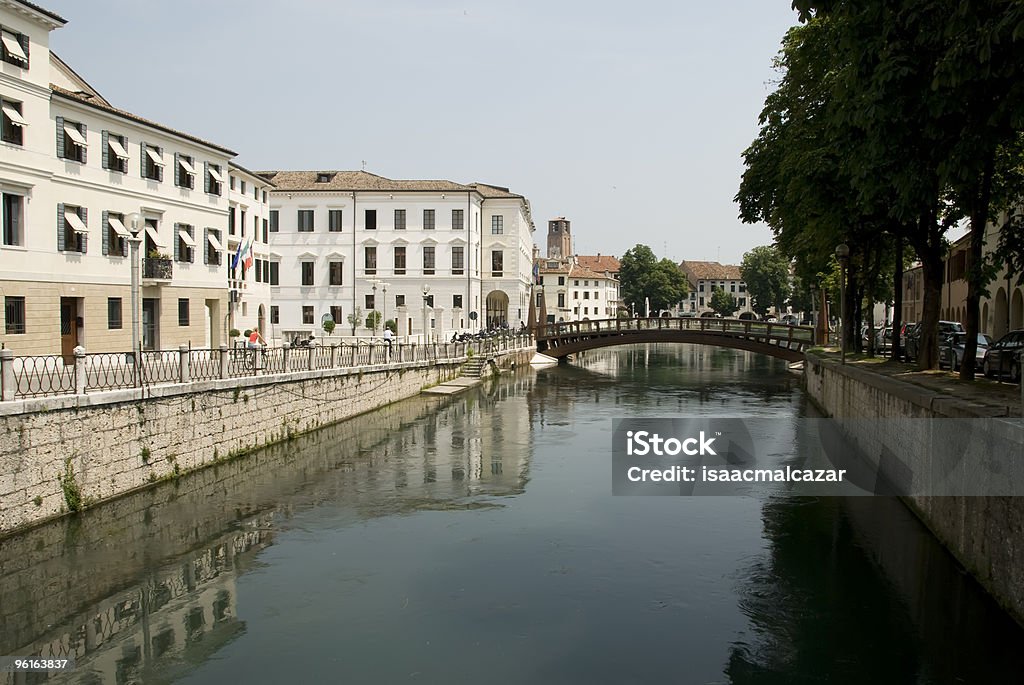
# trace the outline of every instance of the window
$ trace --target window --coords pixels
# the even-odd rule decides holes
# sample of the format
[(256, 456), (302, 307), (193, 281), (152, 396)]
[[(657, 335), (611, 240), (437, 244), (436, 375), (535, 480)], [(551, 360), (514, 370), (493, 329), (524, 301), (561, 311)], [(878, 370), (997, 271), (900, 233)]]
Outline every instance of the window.
[(108, 131), (102, 131), (102, 168), (127, 174), (128, 168), (127, 137)]
[(163, 158), (161, 148), (142, 142), (140, 145), (140, 166), (142, 178), (161, 182), (163, 178), (163, 168), (165, 164)]
[(574, 286), (578, 286), (580, 285), (580, 281), (578, 279), (574, 279)]
[(401, 295), (396, 295), (395, 298), (396, 307), (405, 307), (405, 295), (403, 294)]
[(464, 272), (464, 247), (460, 246), (452, 246), (452, 275), (462, 275)]
[(243, 238), (244, 236), (246, 220), (246, 212), (243, 208), (240, 211), (240, 219), (239, 223), (240, 233)]
[(340, 325), (343, 321), (343, 308), (340, 306), (331, 305), (329, 310), (332, 318), (335, 322), (335, 323)]
[(279, 305), (271, 305), (270, 310), (270, 320), (271, 324), (279, 324)]
[(306, 286), (314, 286), (314, 271), (315, 263), (312, 261), (301, 261), (301, 285)]
[(22, 246), (24, 239), (24, 221), (23, 216), (24, 198), (20, 195), (9, 193), (3, 193), (0, 208), (2, 212), (3, 238), (3, 246)]
[(124, 214), (107, 211), (103, 213), (101, 230), (103, 231), (102, 242), (102, 254), (110, 256), (128, 256), (128, 238), (130, 234), (124, 224)]
[(174, 261), (192, 263), (194, 262), (195, 234), (193, 225), (179, 223), (175, 225), (175, 232), (171, 239), (174, 241)]
[(372, 294), (368, 294), (364, 296), (365, 310), (375, 310), (375, 296)]
[(365, 274), (370, 275), (375, 275), (376, 273), (377, 261), (376, 246), (366, 246), (364, 249), (364, 262)]
[(302, 308), (302, 324), (314, 324), (314, 306), (303, 305)]
[(701, 292), (705, 292), (704, 282), (700, 281), (698, 285), (698, 291)]
[(262, 243), (269, 243), (268, 226), (268, 221), (265, 217), (262, 221)]
[(209, 194), (221, 196), (224, 182), (224, 177), (220, 165), (208, 163), (205, 163), (206, 173), (204, 174), (206, 187), (205, 191)]
[(229, 186), (230, 190), (234, 190), (235, 188), (236, 180), (235, 176), (231, 175), (229, 175)]
[(742, 297), (738, 298), (738, 306), (741, 307), (745, 307), (746, 305), (746, 299), (745, 297)]
[(322, 172), (317, 174), (316, 183), (328, 183), (333, 179), (334, 174)]
[(29, 38), (27, 35), (12, 31), (5, 28), (0, 33), (0, 50), (2, 50), (2, 57), (3, 61), (23, 68), (28, 68), (29, 64)]
[(740, 283), (738, 291), (742, 293), (746, 292), (746, 286), (744, 283)]
[(434, 306), (434, 295), (428, 295), (426, 299), (427, 301), (427, 306), (431, 308), (435, 307)]
[(435, 247), (431, 246), (425, 246), (423, 249), (423, 271), (424, 275), (433, 275), (435, 272)]
[(492, 252), (491, 267), (492, 277), (501, 277), (503, 274), (503, 252), (499, 250), (496, 250)]
[(377, 226), (377, 211), (372, 209), (366, 209), (364, 215), (364, 226), (365, 230), (376, 230)]
[(230, 206), (228, 213), (228, 225), (229, 235), (236, 235), (236, 206)]
[(85, 124), (71, 121), (57, 116), (57, 157), (81, 163), (86, 163), (87, 139), (86, 140), (87, 130)]
[(423, 212), (423, 230), (435, 230), (435, 210), (431, 209), (424, 209)]
[(339, 209), (332, 209), (328, 211), (329, 227), (329, 232), (342, 232), (342, 228), (343, 210)]
[(406, 209), (394, 209), (394, 226), (395, 230), (406, 230)]
[(85, 208), (70, 205), (58, 204), (58, 251), (86, 253), (87, 249), (87, 212)]
[(339, 286), (343, 285), (343, 261), (331, 261), (329, 264), (329, 284), (333, 286)]
[(584, 291), (583, 294), (583, 299), (588, 300), (590, 299), (590, 292), (588, 291)]
[(263, 270), (264, 272), (263, 264), (263, 260), (257, 259), (255, 262), (255, 278), (256, 282), (263, 282)]
[(736, 291), (736, 287), (737, 287), (735, 282), (733, 282), (730, 284), (730, 288), (731, 292), (735, 293)]
[(279, 286), (279, 262), (271, 261), (269, 265), (269, 284), (273, 286)]
[(406, 272), (406, 246), (394, 246), (394, 273), (397, 275), (404, 275)]
[(705, 302), (705, 298), (704, 297), (700, 297), (699, 299), (699, 303), (698, 303), (700, 307), (704, 307)]
[(574, 300), (578, 300), (579, 298), (579, 291), (573, 291), (573, 298)]
[(245, 181), (240, 179), (239, 184), (240, 182), (240, 193), (244, 195), (246, 192), (247, 186)]
[(181, 327), (186, 327), (190, 325), (189, 320), (190, 319), (189, 312), (189, 299), (185, 298), (178, 298), (178, 325)]
[(194, 189), (194, 179), (196, 172), (194, 165), (194, 160), (191, 156), (175, 153), (175, 186), (191, 189)]
[(13, 297), (8, 295), (5, 299), (5, 330), (6, 334), (23, 334), (26, 332), (25, 321), (25, 298), (20, 296)]
[(565, 285), (565, 277), (563, 276), (559, 276), (558, 279), (558, 285), (562, 286)]
[(492, 218), (491, 235), (499, 235), (503, 234), (503, 216), (498, 215), (494, 215)]
[(310, 209), (299, 209), (297, 215), (298, 232), (313, 232), (314, 228), (314, 210)]
[(23, 117), (22, 103), (4, 98), (0, 98), (0, 116), (2, 116), (2, 141), (14, 145), (23, 145), (23, 127), (29, 124)]
[(223, 246), (220, 241), (221, 237), (221, 233), (219, 229), (205, 228), (206, 238), (204, 242), (204, 263), (210, 265), (221, 265), (221, 254), (223, 250)]
[(452, 230), (464, 230), (464, 210), (456, 209), (452, 211)]
[(123, 325), (122, 318), (122, 299), (112, 297), (108, 299), (108, 330), (121, 330)]
[(269, 217), (269, 228), (270, 232), (279, 232), (279, 210), (271, 210)]
[(463, 297), (461, 294), (453, 295), (453, 309), (461, 309), (463, 305)]
[(557, 301), (557, 305), (560, 309), (565, 307), (565, 293), (558, 293)]

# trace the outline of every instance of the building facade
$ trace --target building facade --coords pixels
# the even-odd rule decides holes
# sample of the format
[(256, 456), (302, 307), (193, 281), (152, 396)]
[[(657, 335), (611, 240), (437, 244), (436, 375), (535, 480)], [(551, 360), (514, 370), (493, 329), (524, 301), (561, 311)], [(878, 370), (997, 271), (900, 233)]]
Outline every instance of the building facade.
[(49, 49), (49, 32), (64, 25), (64, 19), (24, 1), (0, 1), (3, 42), (0, 81), (3, 138), (0, 148), (0, 183), (3, 241), (0, 247), (0, 287), (3, 291), (5, 320), (0, 342), (19, 353), (70, 355), (79, 344), (91, 351), (131, 349), (129, 218), (136, 214), (142, 242), (141, 301), (142, 346), (149, 349), (172, 348), (180, 344), (215, 346), (223, 342), (223, 318), (227, 312), (223, 248), (228, 202), (225, 181), (231, 150), (142, 118), (111, 105)]
[(720, 289), (734, 296), (738, 307), (732, 317), (738, 317), (746, 313), (753, 314), (753, 308), (738, 266), (732, 265), (723, 265), (717, 262), (687, 260), (680, 262), (679, 268), (687, 277), (690, 292), (679, 313), (689, 313), (697, 316), (712, 311), (710, 303), (714, 290)]
[(323, 323), (330, 318), (336, 325), (335, 335), (379, 335), (386, 321), (394, 320), (400, 337), (446, 340), (455, 331), (475, 331), (489, 326), (514, 325), (526, 316), (531, 271), (532, 223), (527, 199), (497, 186), (428, 180), (393, 180), (363, 171), (268, 171), (260, 175), (275, 184), (270, 193), (270, 250), (271, 328), (276, 339), (285, 340), (324, 335)]
[(550, 259), (541, 259), (539, 266), (539, 283), (542, 287), (548, 323), (616, 318), (618, 309), (618, 279), (606, 273), (600, 273), (579, 264), (574, 257), (566, 260)]
[(256, 329), (266, 341), (271, 339), (270, 316), (271, 303), (269, 230), (270, 212), (270, 193), (274, 186), (264, 178), (232, 162), (228, 172), (228, 192), (229, 202), (226, 237), (226, 273), (229, 298), (228, 328), (243, 332), (247, 329)]
[(548, 221), (547, 250), (547, 257), (550, 259), (566, 259), (573, 255), (571, 229), (571, 222), (564, 217), (558, 217)]

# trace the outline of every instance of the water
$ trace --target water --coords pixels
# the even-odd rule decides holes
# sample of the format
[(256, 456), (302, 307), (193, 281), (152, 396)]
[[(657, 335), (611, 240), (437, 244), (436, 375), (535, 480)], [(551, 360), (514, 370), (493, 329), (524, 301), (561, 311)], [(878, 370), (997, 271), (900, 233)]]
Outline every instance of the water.
[[(417, 398), (10, 539), (0, 541), (0, 654), (76, 655), (78, 669), (45, 682), (146, 683), (426, 682), (431, 683), (997, 683), (1022, 681), (1024, 636), (897, 501), (878, 498), (797, 498), (767, 487), (746, 498), (611, 497), (609, 433), (612, 417), (694, 415), (773, 416), (784, 422), (810, 413), (795, 376), (781, 362), (736, 351), (684, 346), (648, 346), (590, 353), (575, 365), (524, 373), (456, 398)], [(38, 674), (6, 679), (8, 683), (44, 682)]]

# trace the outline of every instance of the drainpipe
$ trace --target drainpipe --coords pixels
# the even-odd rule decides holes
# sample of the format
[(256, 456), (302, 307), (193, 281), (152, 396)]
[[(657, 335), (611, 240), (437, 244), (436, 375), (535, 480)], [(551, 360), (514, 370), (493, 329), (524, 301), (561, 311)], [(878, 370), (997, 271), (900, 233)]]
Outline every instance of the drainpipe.
[(471, 261), (471, 241), (472, 237), (471, 232), (472, 217), (471, 206), (472, 191), (467, 191), (467, 204), (465, 220), (465, 226), (468, 240), (466, 248), (464, 252), (464, 267), (466, 268), (467, 280), (466, 301), (463, 309), (466, 322), (469, 319), (467, 309), (472, 313), (472, 273), (469, 262)]
[(484, 233), (483, 214), (483, 209), (486, 199), (482, 197), (480, 205), (480, 225), (481, 235), (479, 243), (479, 259), (478, 264), (481, 272), (480, 281), (480, 298), (481, 310), (478, 314), (478, 319), (482, 330), (486, 321), (486, 304), (485, 295), (483, 292), (483, 282), (485, 274), (484, 265), (483, 238)]
[(352, 285), (352, 308), (350, 314), (354, 316), (356, 311), (357, 296), (356, 287), (356, 273), (358, 257), (357, 252), (356, 238), (357, 216), (356, 204), (357, 200), (356, 192), (352, 191), (351, 196), (353, 203), (353, 211), (352, 209), (353, 223), (352, 234), (353, 234)]

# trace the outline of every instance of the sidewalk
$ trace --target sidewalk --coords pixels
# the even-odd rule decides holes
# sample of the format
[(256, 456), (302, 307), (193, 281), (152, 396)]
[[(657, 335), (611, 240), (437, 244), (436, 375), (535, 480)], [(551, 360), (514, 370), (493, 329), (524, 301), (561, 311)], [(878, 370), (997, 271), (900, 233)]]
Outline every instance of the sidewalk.
[[(986, 379), (979, 368), (974, 382), (960, 380), (959, 374), (946, 370), (919, 371), (915, 364), (890, 360), (886, 357), (869, 357), (865, 355), (847, 353), (847, 365), (921, 387), (945, 395), (954, 397), (990, 411), (993, 416), (1022, 417), (1022, 401), (1020, 385)], [(813, 348), (813, 352), (821, 357), (838, 362), (841, 357), (840, 352), (834, 348)]]

